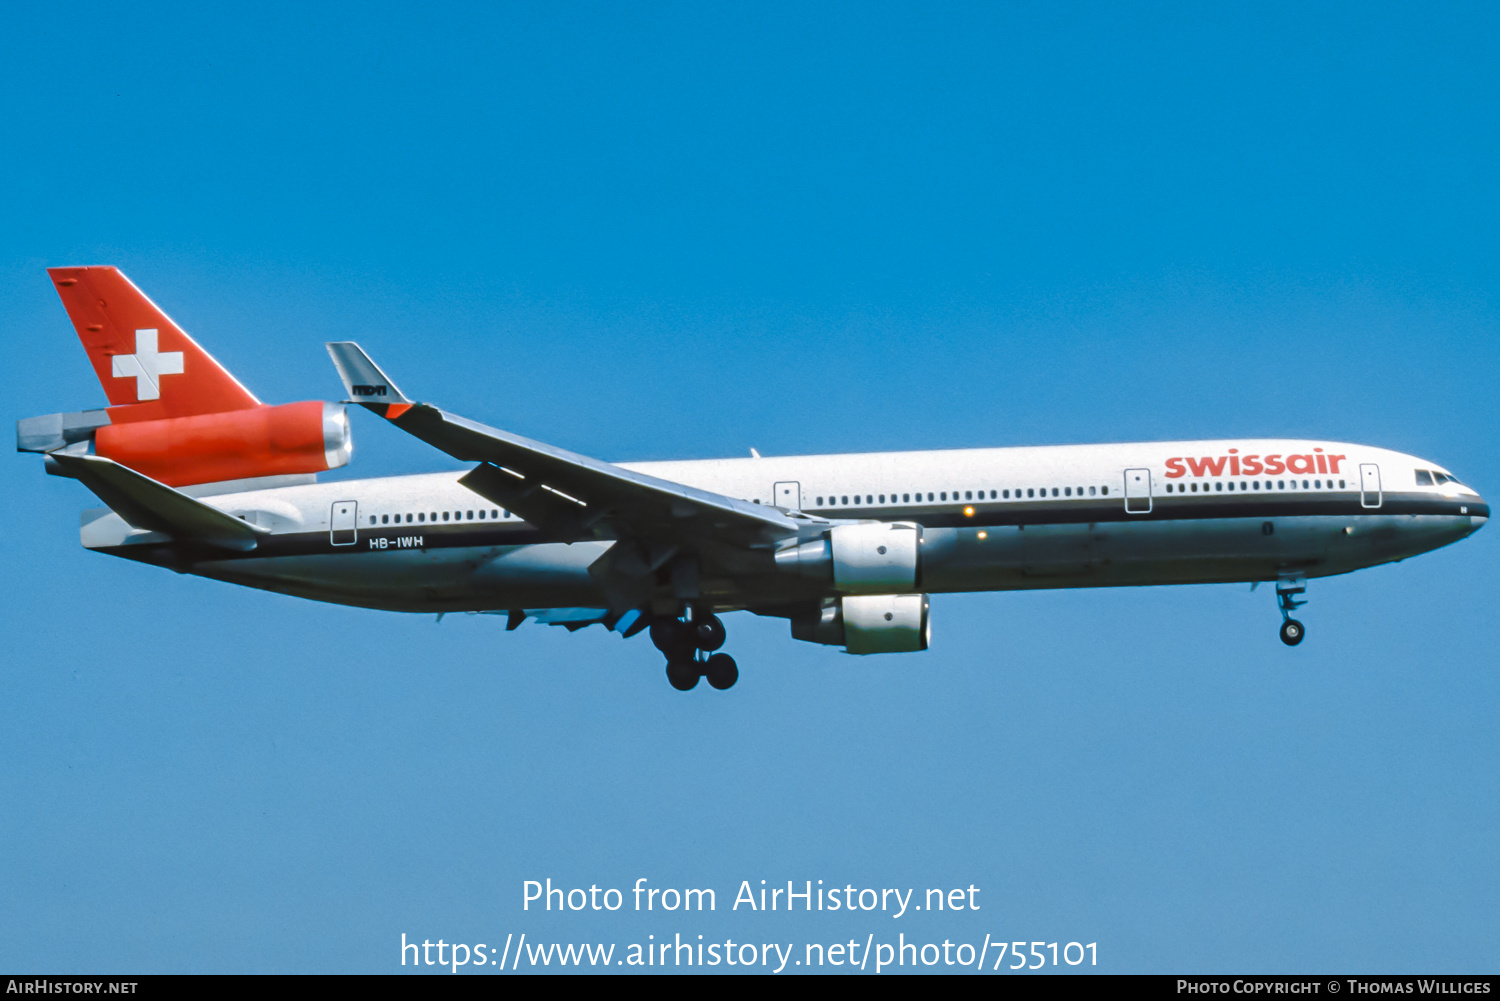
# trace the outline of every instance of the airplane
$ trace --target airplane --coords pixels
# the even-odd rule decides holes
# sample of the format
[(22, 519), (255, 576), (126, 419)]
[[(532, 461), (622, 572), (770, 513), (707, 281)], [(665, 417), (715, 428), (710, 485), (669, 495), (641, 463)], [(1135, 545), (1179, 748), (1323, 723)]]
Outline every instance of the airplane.
[[(106, 408), (19, 420), (17, 450), (44, 454), (47, 472), (77, 479), (107, 506), (83, 512), (80, 538), (87, 549), (205, 577), (326, 602), (403, 612), (498, 614), (512, 631), (528, 619), (573, 630), (597, 623), (628, 638), (645, 630), (663, 655), (672, 687), (730, 689), (739, 677), (720, 616), (734, 610), (787, 619), (792, 637), (861, 655), (921, 651), (930, 645), (930, 595), (953, 592), (1274, 581), (1285, 645), (1300, 645), (1306, 629), (1295, 617), (1310, 580), (1411, 557), (1463, 539), (1487, 523), (1489, 508), (1477, 492), (1437, 463), (1390, 450), (1332, 440), (1251, 439), (997, 448), (609, 463), (468, 420), (408, 397), (355, 342), (327, 344), (347, 399), (263, 404), (114, 267), (57, 267), (48, 271), (109, 400)], [(468, 470), (319, 483), (316, 476), (351, 460), (350, 403), (470, 466)]]

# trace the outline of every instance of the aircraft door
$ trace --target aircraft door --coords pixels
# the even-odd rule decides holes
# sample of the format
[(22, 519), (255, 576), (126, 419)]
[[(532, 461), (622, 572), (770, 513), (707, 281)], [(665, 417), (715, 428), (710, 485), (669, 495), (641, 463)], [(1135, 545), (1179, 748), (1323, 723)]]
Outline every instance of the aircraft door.
[(1373, 509), (1381, 507), (1383, 499), (1378, 465), (1370, 463), (1360, 464), (1361, 507)]
[(1152, 507), (1151, 470), (1144, 468), (1134, 468), (1124, 470), (1124, 496), (1125, 512), (1133, 514), (1151, 513)]
[(352, 500), (333, 502), (330, 514), (330, 543), (335, 546), (355, 544), (357, 538), (357, 502)]
[(773, 489), (773, 502), (775, 506), (788, 510), (801, 510), (800, 495), (800, 481), (784, 481), (775, 483)]

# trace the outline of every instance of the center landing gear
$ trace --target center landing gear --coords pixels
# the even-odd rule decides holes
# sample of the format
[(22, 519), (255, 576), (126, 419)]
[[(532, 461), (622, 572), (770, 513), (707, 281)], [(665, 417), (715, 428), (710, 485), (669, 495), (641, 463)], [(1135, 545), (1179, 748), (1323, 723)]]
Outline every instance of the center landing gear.
[(1306, 577), (1298, 575), (1279, 578), (1277, 582), (1277, 595), (1279, 607), (1284, 620), (1279, 633), (1282, 642), (1290, 647), (1300, 644), (1305, 636), (1305, 628), (1301, 622), (1291, 617), (1290, 613), (1308, 602), (1297, 598), (1306, 591)]
[(653, 643), (667, 656), (666, 673), (670, 684), (677, 690), (686, 691), (696, 687), (700, 678), (706, 677), (711, 686), (720, 690), (728, 689), (736, 683), (739, 674), (736, 662), (728, 654), (717, 652), (726, 640), (726, 630), (717, 615), (698, 613), (685, 620), (663, 619), (651, 624), (650, 633)]

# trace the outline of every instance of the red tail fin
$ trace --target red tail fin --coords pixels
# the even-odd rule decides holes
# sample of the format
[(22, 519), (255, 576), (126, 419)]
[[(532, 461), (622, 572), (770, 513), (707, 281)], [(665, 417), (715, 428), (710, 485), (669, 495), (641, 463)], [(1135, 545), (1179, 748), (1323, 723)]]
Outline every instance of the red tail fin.
[(110, 402), (110, 417), (117, 423), (230, 411), (259, 406), (260, 401), (180, 328), (115, 267), (99, 266), (48, 269), (55, 285)]

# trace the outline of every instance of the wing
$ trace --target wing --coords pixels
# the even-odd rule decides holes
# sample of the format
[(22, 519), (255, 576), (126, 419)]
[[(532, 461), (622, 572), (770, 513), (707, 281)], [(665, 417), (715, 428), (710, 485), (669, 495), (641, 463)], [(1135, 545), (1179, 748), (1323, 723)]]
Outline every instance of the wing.
[(339, 342), (326, 345), (351, 398), (405, 431), (456, 458), (481, 464), (459, 481), (473, 491), (516, 514), (561, 541), (588, 538), (631, 539), (673, 548), (696, 539), (748, 549), (770, 549), (799, 533), (799, 521), (780, 510), (647, 475), (464, 419), (429, 405), (410, 401), (355, 342)]

